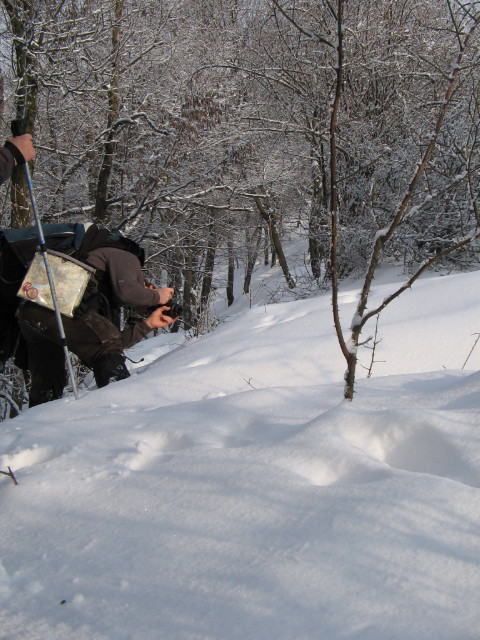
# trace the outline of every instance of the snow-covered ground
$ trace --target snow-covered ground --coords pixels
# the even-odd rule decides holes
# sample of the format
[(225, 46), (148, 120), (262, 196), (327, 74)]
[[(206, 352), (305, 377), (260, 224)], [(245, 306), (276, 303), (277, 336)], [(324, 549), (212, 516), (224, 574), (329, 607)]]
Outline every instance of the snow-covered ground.
[[(179, 334), (152, 338), (131, 349), (129, 356), (144, 362), (132, 366), (132, 377), (101, 390), (82, 391), (79, 401), (69, 398), (29, 410), (0, 426), (0, 469), (11, 467), (19, 483), (0, 475), (0, 639), (17, 640), (476, 640), (480, 637), (480, 343), (464, 366), (480, 329), (480, 273), (425, 278), (392, 304), (380, 318), (372, 377), (359, 365), (357, 391), (353, 404), (342, 401), (344, 363), (334, 334), (329, 295), (273, 305), (237, 299), (224, 322), (212, 333), (185, 343)], [(340, 295), (342, 319), (347, 327), (352, 317), (359, 287), (351, 282)], [(393, 270), (375, 282), (375, 300), (382, 300), (400, 280)], [(362, 365), (369, 368), (372, 351), (361, 350)]]

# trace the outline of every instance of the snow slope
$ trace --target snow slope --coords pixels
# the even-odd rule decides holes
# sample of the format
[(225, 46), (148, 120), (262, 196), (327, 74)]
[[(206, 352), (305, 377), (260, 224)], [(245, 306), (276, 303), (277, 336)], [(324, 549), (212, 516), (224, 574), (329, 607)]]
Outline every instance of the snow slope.
[[(251, 308), (238, 299), (224, 323), (204, 338), (183, 342), (178, 333), (149, 339), (129, 351), (134, 360), (131, 379), (33, 409), (0, 426), (0, 469), (12, 468), (19, 483), (0, 475), (0, 640), (343, 640), (477, 640), (480, 636), (480, 489), (480, 344), (462, 369), (479, 331), (480, 290), (478, 273), (425, 278), (386, 309), (380, 320), (372, 378), (359, 366), (357, 392), (353, 404), (342, 401), (344, 363), (334, 334), (329, 296)], [(340, 294), (342, 320), (349, 326), (359, 288), (354, 283)], [(374, 285), (377, 302), (392, 291), (393, 272)], [(360, 353), (365, 367), (370, 365), (371, 350)]]

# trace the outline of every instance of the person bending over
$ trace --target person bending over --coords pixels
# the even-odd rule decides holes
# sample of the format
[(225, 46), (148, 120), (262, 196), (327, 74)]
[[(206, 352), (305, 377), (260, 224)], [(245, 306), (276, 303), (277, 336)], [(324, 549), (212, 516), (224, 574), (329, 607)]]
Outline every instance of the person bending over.
[[(62, 317), (68, 349), (93, 371), (95, 380), (99, 388), (117, 380), (125, 379), (130, 375), (125, 364), (124, 350), (140, 341), (156, 328), (165, 328), (177, 319), (164, 314), (174, 293), (173, 288), (151, 288), (146, 286), (139, 258), (130, 252), (114, 247), (96, 248), (85, 256), (85, 262), (96, 269), (95, 277), (74, 317)], [(64, 349), (61, 345), (58, 327), (54, 311), (40, 306), (32, 302), (24, 302), (19, 308), (19, 325), (26, 344), (26, 362), (21, 368), (28, 369), (31, 383), (29, 397), (29, 407), (60, 398), (68, 380), (65, 367)], [(120, 308), (125, 305), (143, 308), (158, 307), (139, 323), (120, 329)]]

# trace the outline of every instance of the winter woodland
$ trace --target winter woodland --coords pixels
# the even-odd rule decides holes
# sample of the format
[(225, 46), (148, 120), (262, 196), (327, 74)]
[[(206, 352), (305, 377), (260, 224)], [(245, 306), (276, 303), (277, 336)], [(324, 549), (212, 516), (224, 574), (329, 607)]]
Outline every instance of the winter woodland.
[[(36, 141), (37, 158), (32, 169), (37, 203), (44, 222), (89, 221), (117, 227), (147, 247), (147, 276), (161, 285), (173, 285), (186, 311), (182, 328), (195, 336), (215, 326), (214, 302), (220, 295), (231, 305), (236, 279), (242, 279), (244, 295), (254, 295), (250, 283), (255, 266), (281, 265), (285, 288), (293, 298), (304, 298), (325, 289), (331, 290), (335, 333), (347, 367), (345, 397), (353, 398), (357, 346), (362, 342), (362, 327), (428, 268), (478, 269), (480, 80), (480, 2), (449, 0), (163, 0), (1, 0), (1, 120), (6, 137), (12, 119), (21, 117)], [(33, 223), (24, 176), (19, 170), (1, 193), (2, 226), (24, 227)], [(389, 261), (402, 264), (408, 276), (406, 284), (372, 308), (367, 302), (377, 265)], [(351, 325), (340, 325), (337, 295), (345, 277), (366, 278)], [(300, 251), (286, 259), (284, 245), (293, 240)]]
[[(186, 311), (178, 330), (151, 337), (129, 349), (131, 377), (97, 390), (89, 373), (75, 365), (81, 393), (25, 411), (24, 378), (10, 363), (0, 376), (0, 532), (0, 636), (14, 640), (269, 640), (340, 640), (472, 640), (480, 637), (478, 543), (480, 468), (479, 204), (480, 162), (480, 1), (453, 0), (0, 0), (0, 113), (4, 140), (14, 118), (22, 118), (35, 140), (37, 156), (31, 168), (38, 208), (45, 222), (92, 222), (120, 229), (147, 248), (147, 277), (160, 285), (173, 285)], [(17, 171), (0, 189), (1, 226), (21, 228), (34, 222), (24, 172)]]

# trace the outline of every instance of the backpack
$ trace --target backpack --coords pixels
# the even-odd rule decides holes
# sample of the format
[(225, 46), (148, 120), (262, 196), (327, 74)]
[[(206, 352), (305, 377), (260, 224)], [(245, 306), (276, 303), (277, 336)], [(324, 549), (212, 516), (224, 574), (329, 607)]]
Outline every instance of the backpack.
[[(0, 229), (0, 371), (4, 366), (6, 361), (14, 355), (20, 336), (16, 313), (20, 302), (17, 293), (30, 264), (39, 248), (38, 230), (35, 226), (21, 229)], [(92, 223), (73, 223), (42, 225), (46, 247), (82, 261), (89, 252), (100, 247), (115, 247), (134, 253), (143, 267), (145, 258), (144, 250), (134, 241), (126, 237), (118, 230), (111, 230)]]

